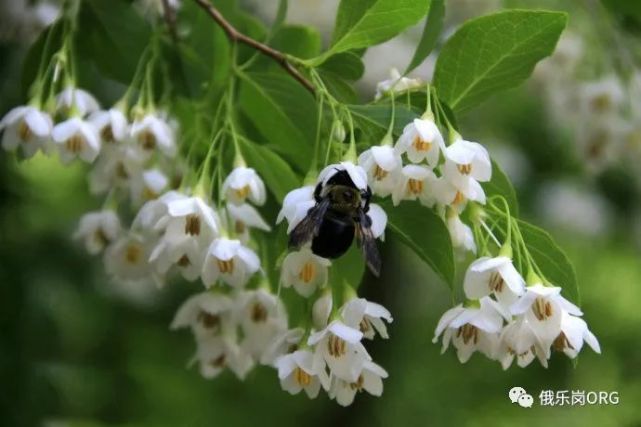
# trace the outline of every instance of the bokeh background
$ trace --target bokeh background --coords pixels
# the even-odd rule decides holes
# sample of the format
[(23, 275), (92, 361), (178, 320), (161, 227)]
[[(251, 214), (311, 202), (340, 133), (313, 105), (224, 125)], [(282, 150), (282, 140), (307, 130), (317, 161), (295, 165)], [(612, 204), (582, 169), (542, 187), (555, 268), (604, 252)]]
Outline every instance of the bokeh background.
[[(114, 283), (105, 276), (100, 259), (91, 258), (70, 238), (80, 214), (100, 206), (87, 192), (85, 166), (61, 167), (56, 160), (40, 156), (22, 163), (4, 152), (0, 153), (0, 424), (8, 426), (52, 426), (349, 425), (362, 426), (395, 425), (520, 426), (551, 425), (584, 426), (641, 426), (641, 257), (639, 181), (632, 166), (615, 161), (594, 170), (580, 148), (581, 121), (566, 119), (544, 94), (562, 89), (551, 87), (549, 76), (540, 72), (526, 86), (501, 94), (460, 120), (466, 137), (484, 142), (517, 186), (523, 217), (548, 228), (574, 263), (579, 280), (583, 310), (591, 328), (601, 342), (602, 356), (585, 349), (575, 365), (565, 357), (554, 356), (547, 370), (534, 363), (525, 370), (514, 366), (503, 372), (499, 364), (477, 356), (462, 366), (452, 351), (440, 356), (440, 346), (431, 342), (436, 321), (452, 302), (449, 290), (405, 248), (384, 246), (385, 273), (378, 281), (368, 276), (360, 289), (363, 295), (388, 307), (394, 315), (389, 341), (374, 341), (370, 353), (390, 373), (381, 399), (359, 394), (353, 407), (341, 408), (323, 394), (315, 401), (281, 392), (274, 370), (260, 366), (242, 383), (228, 371), (214, 381), (203, 380), (196, 370), (185, 367), (194, 349), (190, 334), (169, 332), (168, 325), (181, 300), (197, 290), (196, 285), (178, 282), (160, 291), (150, 287), (135, 287)], [(641, 48), (639, 15), (596, 1), (478, 0), (447, 0), (446, 37), (465, 19), (505, 7), (566, 9), (570, 14), (570, 31), (583, 41), (583, 54), (606, 65), (578, 74), (584, 80), (609, 74), (630, 75), (635, 72), (635, 58)], [(30, 42), (55, 11), (56, 4), (35, 4), (22, 0), (2, 0), (0, 10), (0, 115), (22, 101), (20, 90), (21, 64)], [(368, 72), (359, 85), (364, 100), (372, 96), (375, 82), (384, 78), (392, 65), (402, 69), (410, 57), (420, 27), (371, 51), (366, 56)], [(618, 391), (620, 404), (565, 407), (537, 407), (540, 390)], [(291, 0), (290, 21), (314, 24), (324, 32), (330, 32), (337, 2), (325, 0)], [(526, 410), (508, 402), (507, 390), (520, 385), (535, 397), (535, 407)], [(250, 0), (243, 4), (267, 22), (273, 17), (276, 1)], [(593, 43), (594, 37), (618, 41), (632, 58), (620, 65), (621, 51), (607, 43)], [(432, 57), (414, 74), (429, 80)], [(641, 154), (636, 158), (627, 156), (640, 172)]]

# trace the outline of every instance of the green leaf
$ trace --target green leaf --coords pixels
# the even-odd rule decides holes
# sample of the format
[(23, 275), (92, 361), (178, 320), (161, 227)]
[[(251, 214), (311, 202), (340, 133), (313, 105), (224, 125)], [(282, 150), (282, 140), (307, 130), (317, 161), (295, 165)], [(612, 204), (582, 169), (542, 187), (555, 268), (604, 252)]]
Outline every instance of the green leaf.
[[(320, 52), (321, 48), (321, 37), (319, 32), (314, 27), (295, 25), (288, 25), (280, 28), (275, 34), (270, 44), (276, 49), (299, 58), (309, 58), (317, 56)], [(269, 60), (271, 64), (278, 65), (266, 57), (265, 60)]]
[(100, 71), (102, 75), (126, 84), (130, 83), (140, 58), (150, 39), (151, 31), (148, 23), (131, 7), (130, 3), (122, 0), (85, 0), (82, 4), (77, 40), (80, 55), (92, 60)]
[(427, 13), (429, 6), (429, 0), (342, 0), (339, 7), (331, 46), (326, 56), (352, 49), (364, 48), (381, 43), (392, 38), (407, 28), (421, 20)]
[(304, 172), (311, 161), (316, 129), (317, 107), (313, 96), (289, 76), (283, 73), (253, 73), (242, 73), (238, 104), (248, 118), (263, 136), (283, 157), (292, 162), (299, 171)]
[(492, 161), (492, 177), (490, 181), (482, 184), (488, 199), (493, 196), (501, 196), (506, 199), (511, 215), (515, 217), (519, 217), (519, 207), (516, 192), (509, 179), (496, 162)]
[(242, 154), (248, 165), (256, 170), (265, 182), (267, 187), (272, 193), (280, 204), (287, 193), (295, 188), (300, 186), (301, 180), (294, 172), (288, 164), (277, 154), (267, 147), (244, 138), (240, 138), (240, 146)]
[(528, 78), (537, 62), (552, 53), (561, 33), (566, 25), (567, 17), (565, 13), (545, 11), (510, 10), (481, 17), (467, 22), (448, 40), (441, 52), (437, 61), (434, 78), (434, 84), (438, 90), (439, 97), (458, 113), (473, 107), (495, 93), (518, 85)]
[(347, 51), (329, 57), (319, 68), (319, 69), (333, 73), (345, 79), (354, 81), (360, 79), (364, 73), (365, 68), (361, 57), (353, 52), (351, 51)]
[(445, 11), (444, 0), (431, 0), (428, 14), (423, 32), (412, 59), (405, 71), (405, 75), (419, 66), (432, 51), (435, 47), (443, 27), (443, 20)]
[(534, 260), (541, 270), (547, 280), (549, 280), (553, 285), (562, 287), (565, 296), (578, 305), (580, 302), (580, 297), (576, 275), (574, 268), (567, 256), (559, 246), (554, 241), (549, 233), (535, 226), (524, 221), (519, 221), (519, 227), (527, 247)]
[(423, 206), (416, 202), (404, 202), (395, 208), (387, 199), (381, 203), (388, 216), (387, 230), (389, 238), (395, 238), (410, 248), (440, 276), (449, 286), (453, 286), (455, 270), (453, 251), (449, 233), (443, 220), (430, 209)]
[[(392, 109), (391, 105), (380, 104), (376, 105), (348, 105), (357, 126), (367, 128), (374, 128), (375, 131), (381, 131), (386, 132), (389, 126), (392, 116)], [(403, 105), (396, 105), (395, 112), (395, 117), (393, 133), (398, 137), (402, 132), (404, 127), (413, 120), (420, 116), (414, 111), (409, 109)], [(372, 141), (373, 144), (379, 141)]]
[(335, 97), (339, 101), (343, 103), (354, 103), (358, 101), (358, 97), (354, 87), (340, 76), (332, 72), (323, 70), (319, 70), (319, 74), (322, 79), (324, 84), (331, 95)]

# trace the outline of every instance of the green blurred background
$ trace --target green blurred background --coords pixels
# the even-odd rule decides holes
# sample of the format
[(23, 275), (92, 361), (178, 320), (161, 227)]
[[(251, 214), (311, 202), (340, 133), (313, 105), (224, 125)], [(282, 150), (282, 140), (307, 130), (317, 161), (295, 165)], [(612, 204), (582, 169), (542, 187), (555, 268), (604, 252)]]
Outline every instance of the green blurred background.
[[(312, 402), (302, 395), (291, 396), (281, 390), (274, 370), (259, 366), (241, 383), (229, 371), (212, 381), (203, 380), (195, 369), (185, 368), (195, 346), (188, 332), (169, 332), (168, 325), (183, 298), (200, 289), (198, 285), (179, 282), (160, 291), (150, 288), (134, 289), (111, 282), (104, 274), (100, 258), (90, 258), (70, 237), (80, 215), (101, 205), (87, 193), (86, 166), (61, 167), (56, 160), (40, 156), (22, 163), (1, 151), (0, 155), (0, 424), (9, 426), (198, 425), (447, 425), (470, 426), (494, 425), (641, 426), (641, 252), (634, 228), (639, 197), (632, 179), (615, 167), (596, 176), (585, 174), (565, 132), (548, 125), (542, 102), (531, 85), (498, 96), (461, 121), (465, 134), (488, 143), (496, 140), (490, 151), (513, 150), (528, 160), (517, 183), (524, 217), (549, 227), (560, 245), (567, 251), (577, 270), (586, 320), (602, 345), (602, 356), (586, 348), (575, 365), (565, 357), (554, 355), (547, 370), (534, 363), (524, 370), (514, 366), (504, 373), (498, 364), (477, 355), (461, 366), (452, 350), (440, 356), (440, 346), (431, 342), (436, 321), (452, 302), (450, 292), (411, 252), (387, 244), (384, 248), (385, 269), (380, 281), (368, 276), (359, 291), (363, 296), (387, 306), (394, 315), (389, 341), (374, 341), (369, 349), (375, 360), (390, 373), (382, 398), (359, 395), (351, 408), (340, 408), (323, 394)], [(541, 186), (565, 181), (586, 188), (608, 207), (609, 225), (591, 233), (560, 225), (542, 211)], [(0, 48), (0, 78), (2, 90), (0, 114), (21, 102), (19, 90), (20, 66), (28, 43), (7, 38)], [(620, 404), (565, 407), (538, 407), (538, 394), (542, 390), (618, 391)], [(512, 386), (522, 386), (535, 397), (535, 407), (526, 410), (510, 403), (506, 393)], [(508, 5), (535, 7), (569, 2), (509, 1)], [(569, 200), (565, 216), (582, 216), (582, 206)], [(636, 32), (636, 22), (627, 18), (623, 23)], [(580, 18), (571, 25), (588, 26), (591, 22)]]

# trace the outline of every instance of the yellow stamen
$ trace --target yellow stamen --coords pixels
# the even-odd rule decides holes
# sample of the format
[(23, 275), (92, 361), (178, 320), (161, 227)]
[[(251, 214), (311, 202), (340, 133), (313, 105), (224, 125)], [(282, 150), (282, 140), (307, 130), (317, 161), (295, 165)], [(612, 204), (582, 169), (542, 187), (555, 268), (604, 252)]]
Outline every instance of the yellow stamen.
[(316, 274), (316, 268), (315, 264), (311, 261), (307, 261), (303, 266), (299, 274), (299, 279), (303, 281), (304, 283), (309, 284), (314, 278)]
[(194, 236), (198, 236), (201, 230), (201, 226), (200, 217), (196, 214), (189, 214), (185, 219), (185, 230), (184, 228), (185, 234)]
[(409, 178), (407, 185), (407, 189), (410, 194), (418, 195), (422, 193), (424, 188), (424, 181), (416, 179), (411, 178), (410, 180)]
[(232, 258), (228, 260), (222, 260), (218, 259), (216, 260), (219, 271), (224, 274), (232, 274), (234, 269), (234, 259)]
[(542, 298), (538, 297), (532, 306), (532, 309), (536, 318), (540, 321), (543, 321), (549, 318), (553, 315), (553, 310), (552, 306), (549, 301)]
[(420, 136), (417, 135), (414, 139), (412, 144), (414, 148), (418, 151), (424, 151), (422, 152), (428, 151), (431, 147), (432, 143), (421, 139)]

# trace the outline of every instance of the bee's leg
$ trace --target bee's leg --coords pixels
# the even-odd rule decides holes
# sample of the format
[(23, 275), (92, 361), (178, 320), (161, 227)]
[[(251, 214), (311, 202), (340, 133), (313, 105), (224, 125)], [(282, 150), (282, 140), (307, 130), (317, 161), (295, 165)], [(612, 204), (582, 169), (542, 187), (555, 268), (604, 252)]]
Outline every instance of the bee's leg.
[(363, 212), (367, 213), (369, 211), (370, 201), (372, 194), (371, 189), (368, 185), (367, 190), (361, 191), (361, 199), (365, 202), (363, 208), (362, 206)]
[(321, 200), (322, 183), (318, 183), (314, 191), (314, 198), (317, 203), (319, 203)]

